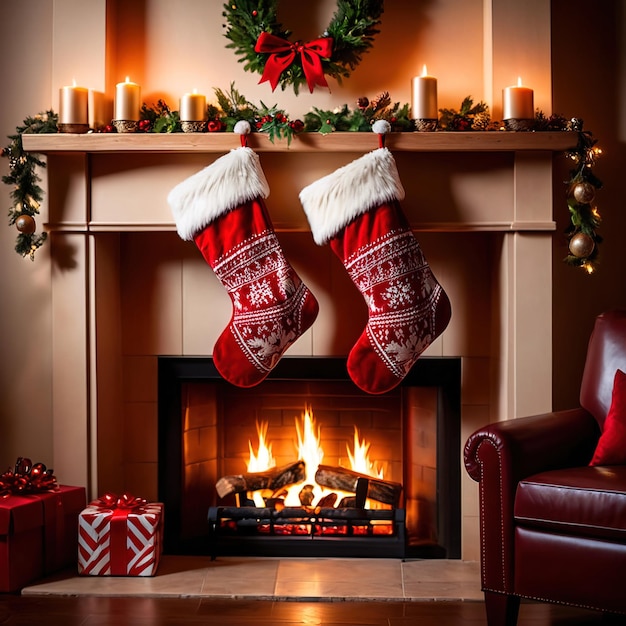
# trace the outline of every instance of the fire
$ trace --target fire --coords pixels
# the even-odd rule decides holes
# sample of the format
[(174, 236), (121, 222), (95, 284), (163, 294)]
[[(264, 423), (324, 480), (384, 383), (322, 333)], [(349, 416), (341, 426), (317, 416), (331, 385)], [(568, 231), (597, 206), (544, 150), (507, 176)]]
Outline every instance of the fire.
[(250, 472), (256, 472), (266, 470), (276, 466), (276, 462), (272, 455), (272, 445), (267, 443), (267, 438), (268, 422), (257, 422), (256, 426), (257, 430), (257, 434), (259, 442), (256, 455), (254, 452), (251, 441), (248, 442), (250, 454), (249, 460), (247, 464), (247, 470)]
[(360, 439), (358, 430), (355, 425), (354, 440), (354, 453), (351, 452), (347, 445), (347, 452), (351, 465), (351, 469), (365, 475), (376, 477), (382, 479), (384, 478), (384, 473), (382, 469), (378, 469), (375, 465), (369, 458), (369, 449), (371, 444), (365, 441)]
[[(315, 474), (324, 457), (324, 453), (321, 443), (321, 427), (317, 425), (313, 413), (312, 408), (307, 406), (300, 418), (296, 418), (295, 423), (297, 438), (296, 451), (298, 459), (304, 461), (306, 468), (306, 476), (304, 481), (289, 488), (285, 500), (285, 506), (301, 506), (299, 494), (305, 484), (313, 486), (314, 502), (332, 492), (315, 483)], [(250, 456), (247, 466), (248, 472), (258, 472), (267, 470), (278, 465), (272, 454), (272, 444), (267, 441), (268, 422), (257, 423), (258, 446), (255, 453), (252, 443), (248, 441)], [(346, 448), (351, 470), (367, 475), (383, 479), (383, 469), (378, 469), (369, 457), (369, 449), (371, 444), (361, 439), (357, 428), (355, 426), (353, 449), (347, 444)], [(263, 497), (271, 494), (255, 492), (250, 494), (253, 498), (256, 506), (265, 507)], [(349, 494), (338, 493), (339, 499), (344, 495), (353, 495)]]
[[(250, 456), (247, 465), (248, 472), (257, 472), (266, 470), (276, 466), (276, 462), (272, 454), (272, 445), (267, 443), (267, 438), (268, 422), (257, 422), (256, 427), (258, 439), (258, 445), (256, 455), (253, 449), (251, 441), (248, 442)], [(265, 505), (262, 493), (256, 492), (252, 495), (256, 507), (264, 507)]]
[(320, 445), (321, 435), (321, 428), (317, 426), (310, 407), (306, 407), (300, 424), (297, 419), (295, 422), (298, 442), (297, 447), (298, 459), (303, 460), (306, 464), (306, 482), (312, 484), (315, 482), (315, 475), (318, 465), (322, 463), (324, 452)]

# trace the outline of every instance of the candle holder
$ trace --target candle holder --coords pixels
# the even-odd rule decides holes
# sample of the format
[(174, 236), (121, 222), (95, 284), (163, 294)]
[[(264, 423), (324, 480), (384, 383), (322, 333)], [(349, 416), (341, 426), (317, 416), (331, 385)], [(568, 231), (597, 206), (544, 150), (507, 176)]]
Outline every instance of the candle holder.
[(513, 131), (529, 131), (533, 130), (535, 119), (510, 118), (504, 120), (504, 125), (506, 130)]
[(436, 130), (438, 125), (438, 120), (436, 119), (419, 118), (414, 120), (415, 124), (415, 128), (417, 132), (432, 132)]
[(199, 133), (206, 132), (207, 128), (207, 121), (181, 121), (181, 128), (184, 133)]
[(113, 120), (112, 123), (116, 129), (118, 133), (132, 133), (136, 132), (138, 125), (137, 121), (131, 120)]
[(86, 134), (89, 130), (89, 124), (81, 123), (58, 123), (57, 128), (60, 133), (77, 134)]

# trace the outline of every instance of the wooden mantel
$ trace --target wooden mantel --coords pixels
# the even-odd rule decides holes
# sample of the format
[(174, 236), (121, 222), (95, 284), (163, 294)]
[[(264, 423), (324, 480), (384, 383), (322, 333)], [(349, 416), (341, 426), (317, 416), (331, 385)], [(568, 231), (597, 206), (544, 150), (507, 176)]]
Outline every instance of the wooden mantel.
[[(41, 153), (78, 152), (87, 153), (137, 152), (174, 153), (198, 153), (224, 152), (240, 145), (240, 136), (233, 133), (173, 133), (169, 134), (141, 133), (88, 133), (84, 134), (23, 134), (22, 139), (25, 150)], [(474, 131), (470, 132), (414, 132), (392, 133), (386, 137), (386, 145), (391, 150), (421, 152), (475, 152), (562, 151), (575, 147), (577, 143), (577, 134), (571, 131), (547, 132)], [(267, 152), (308, 152), (317, 151), (340, 152), (364, 152), (378, 147), (377, 137), (370, 133), (339, 132), (325, 135), (318, 133), (303, 133), (294, 137), (290, 144), (285, 140), (271, 142), (267, 135), (256, 133), (249, 136), (249, 145), (256, 150)]]

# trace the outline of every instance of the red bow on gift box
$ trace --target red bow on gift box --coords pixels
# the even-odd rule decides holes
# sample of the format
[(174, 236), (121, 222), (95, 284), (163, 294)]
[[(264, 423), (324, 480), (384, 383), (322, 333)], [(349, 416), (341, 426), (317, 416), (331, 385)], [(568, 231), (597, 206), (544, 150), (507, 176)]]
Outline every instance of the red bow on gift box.
[(34, 465), (30, 459), (23, 457), (18, 457), (14, 470), (9, 470), (0, 476), (0, 497), (4, 498), (14, 495), (24, 495), (32, 493), (40, 493), (53, 490), (57, 488), (56, 478), (53, 474), (53, 470), (46, 468), (45, 464), (41, 463), (35, 463)]
[(93, 502), (93, 505), (112, 510), (117, 509), (125, 509), (129, 510), (141, 507), (147, 504), (147, 499), (136, 497), (128, 493), (125, 493), (120, 496), (110, 492), (108, 492)]
[(299, 53), (302, 66), (311, 94), (316, 84), (328, 87), (322, 67), (322, 59), (330, 57), (332, 53), (333, 39), (329, 37), (324, 37), (305, 43), (300, 42), (292, 43), (285, 39), (270, 34), (262, 31), (255, 45), (255, 52), (269, 54), (265, 65), (263, 74), (259, 83), (269, 80), (273, 92), (278, 84), (281, 75), (293, 62)]

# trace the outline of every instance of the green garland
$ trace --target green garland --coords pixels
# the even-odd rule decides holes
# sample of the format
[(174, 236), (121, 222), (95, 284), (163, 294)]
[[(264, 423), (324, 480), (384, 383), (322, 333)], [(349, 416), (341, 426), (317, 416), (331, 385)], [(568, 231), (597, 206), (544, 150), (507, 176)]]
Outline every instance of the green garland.
[(592, 133), (580, 130), (577, 147), (567, 152), (567, 156), (574, 161), (575, 166), (570, 172), (570, 178), (565, 183), (568, 189), (567, 203), (569, 208), (571, 225), (566, 229), (566, 234), (569, 240), (569, 253), (564, 259), (566, 263), (583, 268), (589, 273), (594, 272), (598, 259), (598, 247), (603, 238), (597, 232), (601, 222), (601, 217), (595, 204), (595, 192), (603, 186), (602, 181), (597, 178), (592, 170), (596, 160), (602, 151), (596, 146), (597, 141), (593, 137)]
[(29, 256), (33, 261), (36, 250), (41, 247), (47, 237), (47, 233), (36, 234), (36, 225), (34, 217), (39, 214), (39, 207), (43, 199), (43, 191), (39, 184), (41, 180), (37, 173), (37, 166), (44, 168), (46, 164), (36, 154), (25, 152), (22, 145), (22, 134), (39, 133), (57, 133), (58, 115), (50, 110), (32, 117), (27, 117), (21, 126), (16, 127), (16, 134), (8, 137), (12, 142), (2, 150), (1, 156), (9, 158), (10, 174), (2, 177), (2, 182), (13, 187), (10, 194), (15, 204), (9, 209), (9, 224), (16, 226), (19, 232), (15, 247), (16, 252), (24, 257)]
[(325, 134), (336, 132), (371, 132), (371, 127), (374, 122), (381, 119), (390, 122), (392, 132), (411, 131), (415, 129), (414, 123), (410, 116), (410, 108), (409, 104), (392, 103), (388, 92), (384, 92), (377, 97), (371, 100), (365, 97), (357, 99), (357, 108), (352, 110), (346, 105), (333, 110), (322, 110), (314, 107), (304, 118), (304, 131), (309, 132), (318, 132)]
[[(360, 62), (362, 55), (371, 48), (383, 10), (383, 0), (338, 0), (336, 12), (322, 36), (332, 38), (333, 42), (331, 57), (321, 59), (323, 74), (334, 78), (341, 83), (342, 78), (347, 78)], [(255, 47), (259, 36), (264, 32), (288, 41), (291, 34), (277, 19), (277, 0), (233, 0), (224, 5), (223, 16), (227, 22), (225, 36), (231, 42), (225, 47), (234, 49), (244, 66), (245, 71), (262, 74), (269, 54), (256, 52)], [(290, 84), (293, 88), (297, 95), (301, 86), (307, 82), (299, 56), (282, 73), (279, 82), (283, 91)]]

